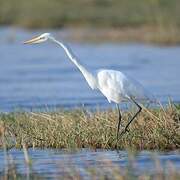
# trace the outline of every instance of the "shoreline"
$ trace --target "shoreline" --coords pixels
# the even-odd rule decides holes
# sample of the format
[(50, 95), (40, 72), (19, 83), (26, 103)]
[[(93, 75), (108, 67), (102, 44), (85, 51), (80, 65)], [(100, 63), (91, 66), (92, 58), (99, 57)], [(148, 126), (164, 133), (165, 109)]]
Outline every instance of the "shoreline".
[(141, 26), (139, 27), (132, 27), (112, 28), (101, 28), (81, 27), (77, 28), (77, 27), (73, 29), (72, 27), (67, 28), (63, 28), (60, 31), (66, 32), (66, 38), (74, 41), (78, 41), (87, 42), (85, 41), (92, 42), (123, 42), (121, 43), (133, 42), (162, 45), (170, 46), (171, 45), (176, 45), (180, 44), (180, 32), (178, 28), (166, 28), (145, 26)]
[(149, 26), (129, 27), (115, 28), (108, 27), (110, 28), (103, 28), (97, 27), (99, 28), (85, 27), (76, 27), (69, 26), (71, 27), (57, 28), (30, 28), (14, 26), (2, 26), (1, 29), (3, 28), (10, 30), (10, 33), (8, 38), (7, 36), (8, 41), (13, 42), (16, 38), (17, 34), (16, 33), (17, 30), (20, 30), (28, 32), (38, 32), (36, 33), (45, 32), (50, 32), (54, 33), (62, 39), (74, 42), (80, 42), (101, 43), (105, 42), (105, 43), (109, 42), (110, 43), (132, 43), (134, 42), (153, 45), (168, 46), (175, 46), (180, 44), (180, 30), (177, 28), (172, 27), (166, 28), (165, 28)]

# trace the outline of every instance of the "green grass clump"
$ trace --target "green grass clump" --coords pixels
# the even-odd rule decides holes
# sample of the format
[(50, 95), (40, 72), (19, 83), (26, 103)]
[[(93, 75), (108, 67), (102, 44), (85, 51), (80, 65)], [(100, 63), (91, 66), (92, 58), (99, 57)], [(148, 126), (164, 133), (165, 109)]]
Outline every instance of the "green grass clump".
[[(148, 149), (171, 150), (176, 149), (180, 147), (180, 133), (179, 129), (180, 121), (180, 108), (170, 104), (167, 108), (162, 107), (158, 109), (148, 109), (144, 108), (142, 112), (130, 126), (130, 132), (121, 137), (116, 148), (117, 110), (111, 110), (91, 112), (82, 110), (72, 110), (64, 111), (62, 110), (54, 112), (37, 113), (33, 112), (17, 112), (6, 114), (0, 114), (0, 129), (1, 137), (5, 137), (8, 147), (21, 147), (23, 142), (29, 147), (38, 147), (42, 148), (46, 147), (51, 148), (100, 148), (112, 149), (117, 148), (124, 149), (128, 148), (137, 149)], [(129, 112), (125, 112), (122, 114), (123, 118), (123, 124), (124, 126), (134, 113), (133, 109)]]

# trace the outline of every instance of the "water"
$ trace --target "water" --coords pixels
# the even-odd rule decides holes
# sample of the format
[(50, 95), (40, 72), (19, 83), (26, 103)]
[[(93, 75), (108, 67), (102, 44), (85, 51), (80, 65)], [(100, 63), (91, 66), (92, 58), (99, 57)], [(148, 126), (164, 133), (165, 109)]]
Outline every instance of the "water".
[[(27, 31), (20, 29), (4, 28), (0, 28), (0, 53), (1, 57), (0, 62), (0, 111), (11, 111), (19, 109), (31, 110), (53, 108), (57, 107), (72, 108), (82, 106), (94, 108), (98, 106), (103, 108), (110, 106), (105, 98), (97, 91), (93, 91), (90, 89), (82, 76), (75, 66), (68, 60), (63, 50), (50, 43), (45, 43), (40, 45), (32, 46), (23, 45), (21, 42), (30, 38), (35, 35), (39, 34), (40, 32)], [(107, 68), (119, 70), (133, 77), (143, 84), (145, 88), (152, 92), (160, 101), (167, 102), (170, 96), (175, 102), (180, 102), (180, 80), (179, 82), (180, 73), (179, 69), (180, 65), (180, 47), (176, 46), (172, 47), (167, 47), (153, 46), (135, 43), (126, 43), (122, 44), (118, 43), (100, 43), (96, 44), (90, 43), (70, 43), (69, 43), (75, 53), (87, 67), (91, 70), (102, 68)], [(63, 33), (54, 33), (59, 40), (63, 37)]]
[[(82, 177), (88, 177), (88, 168), (95, 168), (96, 170), (100, 169), (100, 172), (119, 167), (123, 169), (129, 166), (130, 159), (126, 151), (121, 151), (99, 150), (95, 151), (86, 149), (84, 149), (74, 152), (69, 152), (62, 150), (46, 149), (42, 150), (38, 149), (29, 149), (29, 155), (31, 158), (33, 165), (29, 173), (34, 173), (47, 178), (55, 178), (65, 172), (69, 169), (75, 168), (79, 172)], [(149, 174), (153, 174), (157, 172), (157, 166), (154, 159), (158, 159), (160, 163), (161, 169), (167, 170), (169, 163), (172, 163), (175, 169), (178, 170), (180, 167), (180, 155), (176, 152), (163, 152), (155, 153), (147, 151), (141, 151), (133, 158), (134, 170), (137, 176), (138, 175), (145, 173)], [(27, 167), (25, 163), (24, 158), (23, 151), (14, 149), (11, 149), (8, 154), (11, 154), (11, 157), (16, 165), (18, 173), (25, 174), (27, 173)], [(3, 152), (4, 151), (0, 150), (0, 172), (4, 171), (5, 164), (3, 160)]]

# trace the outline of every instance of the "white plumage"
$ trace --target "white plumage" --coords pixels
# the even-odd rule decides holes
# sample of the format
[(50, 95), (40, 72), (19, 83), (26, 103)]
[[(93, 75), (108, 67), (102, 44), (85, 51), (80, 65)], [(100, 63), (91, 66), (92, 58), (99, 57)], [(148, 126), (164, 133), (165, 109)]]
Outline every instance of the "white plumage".
[(109, 70), (103, 69), (105, 70), (99, 70), (97, 74), (99, 89), (102, 93), (108, 100), (109, 102), (113, 101), (111, 102), (119, 103), (123, 101), (127, 101), (131, 98), (133, 98), (136, 100), (145, 100), (149, 98), (147, 95), (148, 94), (141, 84), (137, 82), (131, 78), (122, 73), (122, 72), (114, 70)]

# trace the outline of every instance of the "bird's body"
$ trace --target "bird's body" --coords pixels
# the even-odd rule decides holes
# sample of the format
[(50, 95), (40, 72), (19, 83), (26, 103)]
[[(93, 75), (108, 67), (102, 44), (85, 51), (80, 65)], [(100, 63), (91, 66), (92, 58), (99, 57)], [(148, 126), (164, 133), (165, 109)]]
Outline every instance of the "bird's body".
[[(64, 49), (68, 57), (71, 61), (80, 71), (83, 75), (87, 82), (91, 88), (92, 89), (96, 89), (100, 91), (107, 99), (109, 103), (113, 102), (117, 104), (118, 104), (123, 101), (128, 101), (132, 102), (137, 106), (139, 110), (138, 111), (127, 124), (123, 133), (128, 131), (128, 128), (130, 124), (137, 115), (141, 110), (141, 106), (135, 101), (141, 100), (145, 100), (149, 98), (148, 94), (141, 84), (126, 75), (120, 71), (105, 69), (97, 70), (96, 73), (92, 73), (86, 69), (68, 46), (61, 42), (56, 40), (55, 38), (48, 33), (45, 33), (40, 36), (32, 39), (33, 40), (26, 41), (25, 44), (31, 44), (45, 42), (43, 41), (49, 40), (57, 44)], [(117, 137), (118, 139), (118, 134), (121, 122), (121, 114), (118, 105), (119, 117), (118, 128), (117, 133)]]
[(123, 75), (120, 71), (109, 70), (103, 69), (105, 70), (99, 70), (97, 74), (99, 89), (102, 93), (107, 99), (109, 103), (113, 102), (115, 103), (119, 103), (125, 100), (126, 96), (124, 92), (123, 84), (125, 79), (124, 73)]
[(146, 91), (141, 84), (137, 82), (133, 79), (129, 77), (120, 71), (105, 69), (104, 70), (100, 70), (97, 72), (98, 88), (107, 99), (110, 102), (119, 103), (123, 101), (127, 101), (131, 98), (133, 98), (137, 100), (143, 100), (148, 99), (148, 97)]

